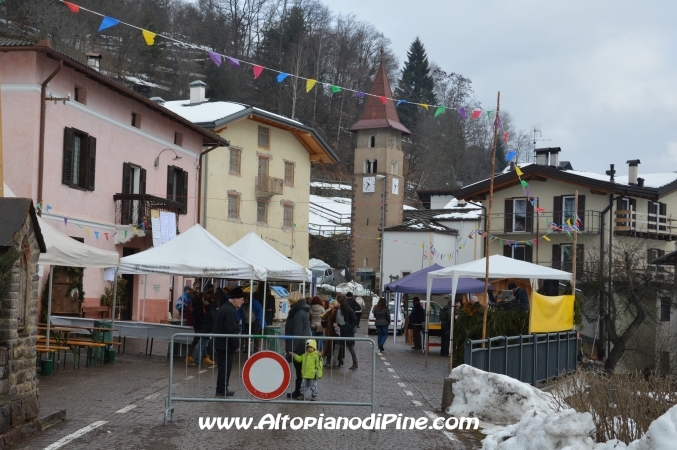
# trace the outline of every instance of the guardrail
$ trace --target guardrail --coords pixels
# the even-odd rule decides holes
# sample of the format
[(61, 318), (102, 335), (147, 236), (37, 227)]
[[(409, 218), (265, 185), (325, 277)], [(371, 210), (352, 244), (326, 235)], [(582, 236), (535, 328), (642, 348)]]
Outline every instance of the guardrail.
[[(325, 346), (330, 342), (353, 341), (357, 359), (362, 365), (357, 370), (364, 372), (365, 367), (371, 371), (370, 389), (365, 390), (371, 395), (364, 399), (365, 389), (360, 389), (360, 381), (366, 380), (347, 368), (324, 368), (322, 379), (318, 380), (319, 398), (311, 403), (316, 405), (369, 406), (374, 413), (375, 401), (375, 380), (376, 352), (374, 340), (367, 338), (267, 335), (251, 335), (241, 334), (221, 335), (202, 333), (177, 333), (171, 337), (170, 348), (174, 348), (174, 342), (186, 342), (196, 337), (211, 338), (206, 350), (208, 355), (216, 355), (213, 338), (226, 338), (226, 347), (229, 339), (242, 340), (237, 344), (258, 345), (255, 341), (259, 339), (260, 350), (269, 350), (283, 355), (286, 340), (298, 340), (315, 339), (319, 345)], [(217, 366), (198, 365), (196, 373), (192, 373), (193, 368), (189, 366), (187, 360), (182, 364), (175, 366), (174, 352), (170, 352), (170, 369), (168, 383), (168, 394), (165, 405), (164, 424), (173, 420), (175, 402), (263, 403), (300, 404), (299, 400), (283, 399), (259, 400), (245, 390), (242, 370), (247, 357), (245, 353), (239, 352), (233, 355), (233, 370), (228, 388), (236, 391), (236, 397), (216, 397)], [(176, 369), (184, 373), (182, 386), (174, 382)], [(290, 361), (291, 378), (286, 391), (293, 386), (296, 371)], [(366, 363), (371, 361), (371, 369)], [(232, 377), (237, 374), (236, 380)], [(180, 388), (182, 393), (177, 393)]]
[(507, 375), (526, 383), (535, 384), (576, 370), (576, 357), (578, 346), (578, 338), (576, 330), (567, 332), (513, 336), (502, 336), (479, 340), (466, 340), (464, 356), (464, 363), (487, 372)]

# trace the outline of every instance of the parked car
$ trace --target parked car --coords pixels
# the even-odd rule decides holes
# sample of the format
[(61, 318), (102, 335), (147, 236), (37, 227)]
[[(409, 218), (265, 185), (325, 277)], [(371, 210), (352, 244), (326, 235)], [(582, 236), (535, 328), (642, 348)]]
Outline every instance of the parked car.
[(332, 285), (334, 281), (334, 274), (332, 269), (328, 267), (311, 267), (310, 269), (312, 273), (316, 278), (317, 285), (323, 284)]
[[(398, 314), (397, 321), (397, 334), (399, 335), (403, 334), (404, 330), (404, 325), (405, 319), (403, 310), (400, 305), (400, 310)], [(373, 312), (374, 305), (373, 304), (369, 314), (368, 321), (368, 334), (375, 334), (376, 332), (375, 318)], [(389, 308), (390, 312), (391, 320), (389, 327), (389, 332), (392, 333), (395, 328), (395, 303), (390, 301)]]

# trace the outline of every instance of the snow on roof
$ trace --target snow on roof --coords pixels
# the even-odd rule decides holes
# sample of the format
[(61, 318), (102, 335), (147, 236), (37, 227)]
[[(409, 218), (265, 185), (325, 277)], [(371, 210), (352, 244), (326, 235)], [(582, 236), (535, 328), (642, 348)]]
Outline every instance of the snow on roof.
[(168, 87), (164, 86), (151, 82), (145, 80), (137, 77), (129, 76), (125, 76), (125, 78), (129, 81), (142, 86), (147, 86), (167, 91), (171, 90)]
[(350, 232), (351, 214), (351, 199), (340, 197), (324, 197), (316, 195), (310, 195), (309, 214), (309, 225), (308, 229), (310, 234), (319, 235), (329, 235), (338, 233), (342, 234)]
[(409, 205), (403, 205), (403, 210), (416, 210), (418, 209), (414, 207)]
[(479, 205), (466, 202), (461, 202), (459, 205), (459, 200), (455, 198), (453, 198), (441, 209), (452, 209), (456, 208), (469, 209), (481, 209), (481, 206)]
[(205, 102), (191, 106), (189, 100), (179, 100), (177, 101), (166, 101), (163, 106), (173, 112), (194, 123), (199, 123), (212, 122), (224, 118), (248, 108), (244, 105), (238, 103), (221, 101), (209, 102)]
[(304, 125), (300, 122), (292, 119), (261, 109), (257, 108), (253, 108), (254, 111), (256, 111), (264, 113), (270, 116), (278, 117), (281, 120), (289, 122), (293, 122), (300, 125)]
[(350, 184), (336, 183), (324, 182), (320, 182), (314, 181), (316, 182), (311, 182), (311, 187), (314, 187), (323, 189), (346, 190), (352, 190), (352, 186)]
[[(640, 173), (638, 177), (644, 179), (644, 186), (652, 188), (658, 188), (666, 185), (671, 183), (677, 179), (677, 173), (672, 172), (670, 173), (665, 173), (643, 174)], [(617, 183), (623, 184), (627, 184), (628, 180), (628, 176), (619, 176), (615, 178)]]
[(442, 213), (434, 216), (433, 219), (436, 220), (451, 220), (456, 219), (467, 220), (476, 219), (481, 217), (482, 211), (479, 209), (475, 209), (467, 212), (456, 212)]
[(314, 258), (310, 258), (309, 261), (309, 268), (318, 268), (316, 267), (330, 268), (330, 266), (322, 260)]

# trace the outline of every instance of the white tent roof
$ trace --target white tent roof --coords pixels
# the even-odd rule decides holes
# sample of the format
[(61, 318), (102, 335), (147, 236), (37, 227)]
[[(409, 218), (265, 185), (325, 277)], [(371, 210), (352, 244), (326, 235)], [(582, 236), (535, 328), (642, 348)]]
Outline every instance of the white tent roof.
[(243, 279), (266, 279), (266, 269), (248, 260), (232, 251), (197, 223), (192, 227), (169, 242), (137, 254), (121, 258), (118, 273), (138, 274), (161, 273), (159, 274), (190, 276)]
[[(550, 268), (543, 266), (509, 258), (501, 255), (491, 255), (489, 258), (489, 279), (520, 278), (533, 280), (542, 279), (571, 280), (572, 274), (567, 272)], [(431, 272), (427, 275), (429, 280), (436, 278), (484, 278), (486, 273), (486, 257), (482, 259), (463, 264), (452, 266), (439, 270)]]
[(119, 254), (114, 251), (107, 251), (96, 248), (77, 241), (66, 235), (58, 231), (47, 223), (44, 219), (38, 217), (38, 222), (47, 248), (47, 252), (39, 255), (39, 264), (64, 266), (74, 267), (105, 268), (116, 267), (120, 261)]
[(307, 281), (307, 274), (306, 270), (303, 266), (288, 258), (268, 244), (252, 231), (235, 243), (229, 247), (230, 250), (258, 265), (265, 267), (267, 270), (269, 280), (302, 281)]

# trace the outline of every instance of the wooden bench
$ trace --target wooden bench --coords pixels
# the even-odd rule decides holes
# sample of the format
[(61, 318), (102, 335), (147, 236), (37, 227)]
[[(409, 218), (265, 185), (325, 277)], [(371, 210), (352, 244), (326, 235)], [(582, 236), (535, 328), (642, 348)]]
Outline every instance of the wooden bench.
[[(42, 354), (54, 354), (60, 351), (67, 351), (71, 349), (69, 347), (54, 345), (50, 345), (48, 350), (45, 345), (38, 344), (36, 347), (37, 359), (36, 364), (39, 368), (41, 365)], [(55, 366), (58, 367), (58, 364)]]
[[(86, 317), (103, 319), (106, 318), (110, 318), (110, 307), (106, 306), (94, 306), (92, 307), (82, 307), (81, 313), (81, 317), (86, 318)], [(88, 314), (92, 314), (89, 317)]]
[[(121, 345), (118, 343), (96, 342), (89, 340), (73, 339), (75, 340), (68, 340), (65, 346), (59, 346), (60, 342), (52, 338), (50, 341), (50, 353), (53, 348), (58, 348), (61, 350), (71, 350), (74, 357), (74, 367), (79, 367), (80, 359), (80, 350), (85, 347), (87, 351), (86, 358), (86, 366), (90, 368), (93, 354), (92, 350), (96, 348), (100, 348), (104, 349), (110, 345)], [(38, 347), (46, 348), (43, 343), (47, 341), (44, 336), (38, 337)], [(64, 368), (65, 366), (65, 357), (64, 359)]]

